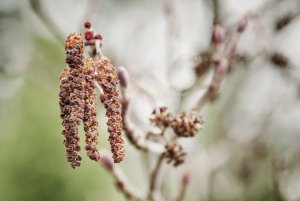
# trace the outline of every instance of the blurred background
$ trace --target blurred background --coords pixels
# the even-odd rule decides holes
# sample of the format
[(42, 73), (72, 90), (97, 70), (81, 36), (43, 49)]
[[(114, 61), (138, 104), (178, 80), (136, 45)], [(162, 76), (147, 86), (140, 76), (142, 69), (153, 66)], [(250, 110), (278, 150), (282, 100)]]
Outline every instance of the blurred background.
[[(194, 72), (196, 56), (211, 49), (211, 38), (215, 9), (213, 0), (168, 0), (92, 0), (88, 1), (70, 0), (61, 1), (57, 0), (0, 0), (0, 181), (0, 201), (66, 201), (125, 200), (122, 194), (118, 193), (109, 174), (95, 162), (88, 160), (84, 153), (82, 166), (74, 171), (65, 160), (61, 121), (59, 115), (58, 97), (60, 73), (65, 66), (64, 39), (71, 32), (83, 32), (83, 23), (88, 20), (92, 22), (95, 30), (103, 35), (103, 50), (116, 66), (124, 66), (128, 69), (131, 79), (130, 90), (131, 102), (130, 115), (142, 133), (151, 128), (148, 118), (154, 107), (162, 105), (167, 106), (173, 111), (189, 109), (204, 90), (210, 78), (210, 71), (205, 75), (201, 83), (180, 103), (178, 91), (189, 87), (197, 78)], [(233, 200), (300, 201), (300, 45), (300, 0), (223, 0), (218, 3), (218, 17), (228, 36), (235, 28), (236, 22), (247, 13), (252, 16), (238, 46), (237, 51), (246, 61), (237, 64), (224, 81), (219, 98), (201, 111), (205, 121), (204, 128), (196, 139), (183, 141), (189, 153), (186, 162), (183, 166), (176, 168), (166, 165), (163, 172), (164, 196), (171, 198), (178, 187), (181, 172), (188, 170), (192, 177), (185, 200), (229, 201)], [(148, 181), (147, 169), (144, 162), (145, 156), (141, 155), (127, 143), (127, 153), (125, 162), (121, 165), (134, 185), (145, 189)], [(104, 114), (100, 105), (99, 121), (101, 126), (100, 147), (108, 148)]]

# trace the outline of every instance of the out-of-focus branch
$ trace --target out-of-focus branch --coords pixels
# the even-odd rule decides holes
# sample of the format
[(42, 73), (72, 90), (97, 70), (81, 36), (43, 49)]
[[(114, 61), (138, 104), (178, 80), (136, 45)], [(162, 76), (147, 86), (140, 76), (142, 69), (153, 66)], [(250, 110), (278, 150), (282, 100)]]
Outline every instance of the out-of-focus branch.
[(89, 0), (87, 4), (87, 6), (84, 14), (82, 18), (84, 20), (82, 21), (89, 20), (90, 20), (92, 16), (98, 13), (99, 11), (100, 6), (99, 5), (103, 2), (100, 0)]
[(226, 73), (228, 69), (228, 60), (225, 58), (221, 58), (215, 66), (214, 73), (212, 79), (212, 80), (204, 94), (201, 97), (196, 104), (193, 109), (196, 110), (200, 110), (204, 105), (207, 101), (214, 99), (218, 92), (219, 88), (224, 76)]
[(229, 70), (229, 63), (233, 57), (235, 53), (236, 48), (241, 35), (243, 33), (247, 26), (248, 21), (247, 17), (243, 17), (237, 25), (236, 30), (230, 38), (224, 49), (224, 32), (220, 26), (216, 24), (213, 34), (213, 41), (215, 49), (215, 52), (213, 56), (214, 70), (211, 82), (204, 93), (199, 99), (196, 104), (193, 108), (195, 110), (200, 110), (204, 105), (207, 101), (215, 99), (219, 90), (222, 81), (224, 77)]
[(40, 0), (29, 0), (30, 5), (32, 9), (35, 13), (41, 20), (45, 25), (58, 41), (64, 41), (64, 39), (63, 35), (56, 25), (51, 21), (47, 15), (43, 12)]
[(99, 162), (102, 166), (104, 166), (107, 171), (112, 175), (115, 180), (116, 185), (117, 187), (120, 191), (122, 193), (128, 198), (138, 201), (142, 201), (146, 199), (146, 195), (139, 191), (140, 190), (136, 188), (131, 185), (128, 181), (125, 175), (120, 167), (114, 164), (110, 156), (105, 152), (101, 152), (101, 158)]
[(177, 197), (175, 200), (176, 201), (183, 201), (184, 197), (185, 196), (187, 187), (189, 183), (189, 173), (187, 172), (185, 173), (183, 174), (185, 175), (183, 175), (180, 187), (178, 196)]
[(277, 200), (282, 201), (286, 201), (286, 200), (282, 194), (280, 189), (279, 182), (279, 177), (278, 179), (281, 169), (283, 169), (283, 164), (281, 164), (281, 161), (279, 161), (274, 158), (273, 157), (271, 166), (272, 174), (272, 185), (274, 193), (277, 199)]
[(122, 102), (122, 114), (123, 130), (130, 143), (135, 147), (140, 150), (145, 152), (149, 152), (153, 153), (160, 154), (164, 151), (164, 147), (161, 144), (152, 142), (145, 139), (140, 136), (141, 135), (136, 134), (133, 124), (129, 121), (127, 114), (128, 106), (129, 106), (129, 102), (127, 99), (123, 99)]
[(148, 196), (151, 201), (161, 201), (162, 199), (158, 190), (158, 183), (157, 179), (158, 179), (159, 172), (163, 163), (162, 163), (164, 159), (164, 156), (161, 154), (158, 159), (155, 167), (150, 176), (150, 183)]
[(220, 23), (220, 19), (219, 14), (220, 16), (219, 9), (219, 4), (218, 0), (212, 0), (213, 12), (214, 16), (213, 21), (214, 25), (218, 24)]
[(224, 55), (226, 58), (231, 59), (234, 54), (238, 43), (240, 39), (242, 33), (243, 33), (247, 26), (248, 22), (248, 19), (245, 15), (239, 22), (237, 26), (236, 30), (231, 37), (226, 47)]
[[(165, 0), (164, 3), (164, 12), (166, 21), (167, 29), (166, 41), (168, 42), (166, 43), (167, 49), (166, 55), (167, 75), (167, 79), (170, 81), (170, 78), (173, 73), (178, 66), (178, 65), (181, 61), (180, 62), (181, 57), (177, 55), (178, 47), (180, 39), (179, 24), (177, 9), (175, 0)], [(169, 84), (170, 88), (177, 90), (176, 89), (170, 82), (170, 83)]]
[(249, 18), (250, 17), (261, 15), (267, 11), (265, 10), (272, 9), (284, 0), (267, 0), (262, 6), (254, 11), (250, 11), (248, 14)]
[(129, 81), (128, 74), (125, 68), (123, 67), (119, 67), (118, 72), (118, 74), (121, 86), (122, 100), (122, 124), (123, 130), (130, 143), (136, 148), (139, 150), (146, 152), (150, 152), (152, 153), (159, 154), (163, 153), (164, 149), (163, 145), (158, 143), (152, 142), (144, 138), (137, 134), (135, 127), (130, 121), (128, 115), (128, 109), (130, 101), (129, 100), (127, 93), (127, 89), (128, 81)]

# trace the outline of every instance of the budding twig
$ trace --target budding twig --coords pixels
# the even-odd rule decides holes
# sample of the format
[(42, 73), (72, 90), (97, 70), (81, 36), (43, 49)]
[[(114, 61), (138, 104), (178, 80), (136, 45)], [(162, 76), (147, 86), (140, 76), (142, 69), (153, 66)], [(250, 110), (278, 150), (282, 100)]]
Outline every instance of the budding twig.
[(214, 72), (211, 83), (209, 85), (207, 89), (201, 97), (196, 104), (193, 109), (196, 110), (200, 110), (204, 105), (207, 101), (214, 99), (217, 94), (218, 91), (222, 80), (228, 69), (228, 61), (226, 58), (222, 58), (215, 66)]
[(162, 164), (164, 157), (163, 155), (160, 155), (158, 159), (155, 167), (150, 176), (150, 183), (148, 196), (151, 201), (157, 201), (159, 197), (159, 195), (157, 191), (158, 185), (157, 187), (158, 182), (157, 180), (159, 173), (160, 170), (163, 163)]
[(219, 14), (220, 16), (219, 9), (219, 4), (218, 0), (212, 0), (213, 6), (214, 19), (213, 22), (214, 24), (218, 24), (220, 20)]
[(199, 99), (196, 104), (193, 108), (195, 110), (200, 110), (204, 105), (207, 101), (215, 99), (217, 94), (219, 90), (220, 85), (226, 73), (228, 72), (229, 68), (229, 62), (232, 58), (234, 56), (237, 45), (241, 35), (245, 30), (247, 26), (248, 20), (246, 16), (239, 21), (237, 25), (236, 30), (231, 37), (225, 47), (224, 53), (220, 52), (224, 48), (221, 48), (223, 40), (220, 39), (224, 38), (222, 36), (222, 29), (217, 24), (216, 27), (213, 33), (213, 40), (215, 47), (215, 51), (218, 53), (215, 53), (214, 60), (214, 70), (213, 74), (212, 79), (207, 89), (204, 93)]
[(104, 56), (102, 51), (100, 47), (101, 41), (98, 39), (96, 39), (95, 44), (96, 52), (99, 57), (99, 60), (102, 60)]
[(131, 185), (128, 181), (128, 180), (122, 170), (119, 166), (115, 165), (111, 159), (111, 157), (105, 152), (101, 152), (101, 158), (99, 161), (100, 164), (105, 167), (105, 168), (113, 177), (115, 181), (117, 187), (120, 191), (122, 193), (128, 198), (138, 201), (142, 201), (146, 199), (146, 195), (139, 191), (140, 190), (136, 188)]
[(247, 26), (248, 22), (248, 20), (246, 16), (244, 16), (238, 23), (236, 30), (231, 37), (226, 47), (225, 52), (225, 57), (229, 59), (234, 55), (237, 45), (240, 39), (241, 35), (245, 30)]
[(187, 187), (189, 183), (189, 175), (187, 171), (186, 173), (183, 174), (185, 175), (183, 175), (180, 187), (179, 193), (176, 199), (174, 200), (177, 201), (183, 201), (184, 197), (186, 193)]
[(142, 151), (157, 154), (161, 154), (164, 150), (164, 148), (162, 144), (152, 142), (142, 138), (140, 135), (136, 134), (134, 125), (130, 122), (128, 116), (127, 117), (127, 112), (129, 104), (129, 100), (123, 98), (122, 103), (122, 124), (123, 130), (127, 138), (134, 147)]

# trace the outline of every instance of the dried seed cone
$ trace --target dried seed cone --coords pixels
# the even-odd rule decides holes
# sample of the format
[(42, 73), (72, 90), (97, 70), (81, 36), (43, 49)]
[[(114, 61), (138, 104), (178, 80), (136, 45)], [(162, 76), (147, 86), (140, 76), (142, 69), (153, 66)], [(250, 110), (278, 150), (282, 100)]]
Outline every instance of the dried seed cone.
[(113, 158), (115, 163), (120, 163), (123, 159), (125, 154), (124, 147), (124, 142), (121, 136), (122, 123), (121, 110), (121, 103), (119, 89), (119, 82), (117, 70), (111, 63), (107, 58), (103, 58), (101, 61), (97, 61), (95, 65), (98, 73), (97, 80), (102, 88), (104, 93), (102, 100), (106, 109), (106, 115), (108, 119), (107, 125), (109, 134), (110, 132), (109, 141), (111, 145), (111, 150), (113, 154)]
[(175, 167), (183, 163), (185, 158), (186, 153), (183, 150), (182, 146), (178, 144), (175, 142), (169, 142), (165, 147), (166, 151), (162, 154), (169, 160), (166, 162), (171, 163), (175, 166)]
[(176, 135), (180, 137), (193, 137), (202, 127), (203, 122), (204, 124), (202, 117), (195, 111), (191, 111), (193, 112), (189, 115), (185, 114), (187, 113), (182, 113), (177, 116), (176, 117), (173, 121), (171, 125)]
[(85, 98), (84, 117), (83, 119), (84, 129), (86, 137), (86, 144), (85, 149), (87, 150), (87, 154), (91, 160), (93, 160), (97, 161), (101, 158), (97, 149), (98, 139), (99, 134), (97, 129), (98, 125), (98, 123), (96, 119), (96, 100), (95, 87), (94, 78), (95, 70), (94, 63), (92, 58), (88, 58), (84, 60), (84, 67), (83, 72), (84, 70), (85, 84)]
[(83, 118), (84, 106), (84, 87), (83, 68), (83, 64), (82, 60), (83, 56), (83, 38), (81, 34), (71, 33), (67, 38), (65, 46), (66, 54), (66, 62), (69, 67), (64, 70), (61, 76), (61, 80), (60, 93), (59, 95), (60, 99), (60, 104), (62, 123), (64, 129), (62, 133), (65, 137), (64, 144), (66, 148), (66, 153), (67, 159), (70, 163), (73, 168), (80, 166), (81, 158), (79, 151), (80, 151), (78, 131), (78, 125), (80, 125)]
[(151, 123), (152, 123), (159, 128), (163, 129), (164, 128), (168, 127), (171, 123), (173, 119), (173, 118), (170, 112), (168, 112), (167, 107), (161, 107), (154, 109), (150, 117), (150, 119)]

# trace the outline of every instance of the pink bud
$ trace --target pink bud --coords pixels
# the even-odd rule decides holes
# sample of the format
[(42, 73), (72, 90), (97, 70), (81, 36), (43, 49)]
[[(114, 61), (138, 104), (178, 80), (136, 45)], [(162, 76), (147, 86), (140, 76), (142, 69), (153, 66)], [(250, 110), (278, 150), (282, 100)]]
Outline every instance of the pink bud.
[(86, 28), (90, 28), (91, 26), (91, 22), (88, 21), (84, 23), (84, 27)]
[(102, 93), (100, 95), (100, 100), (103, 104), (106, 99), (106, 95)]
[(114, 165), (112, 160), (111, 157), (107, 156), (109, 155), (103, 154), (102, 154), (100, 159), (101, 163), (107, 170), (112, 171), (113, 171)]
[(85, 34), (85, 39), (88, 40), (89, 40), (93, 39), (94, 35), (95, 34), (91, 31), (86, 31)]
[(223, 74), (227, 73), (229, 65), (228, 60), (229, 59), (223, 58), (221, 59), (220, 60), (216, 66), (216, 73), (219, 75), (225, 75)]
[(189, 173), (187, 172), (186, 171), (183, 175), (182, 179), (182, 183), (185, 185), (187, 185), (189, 183), (190, 177)]
[(248, 19), (245, 15), (239, 22), (237, 28), (237, 32), (240, 33), (244, 32), (244, 31), (246, 28), (248, 24)]
[(94, 37), (94, 39), (97, 39), (102, 40), (102, 38), (101, 34), (96, 34)]
[(120, 85), (125, 88), (126, 88), (128, 84), (129, 76), (128, 72), (125, 67), (121, 66), (118, 68), (118, 77), (120, 81)]
[(214, 43), (217, 44), (219, 44), (223, 42), (224, 38), (224, 31), (223, 27), (219, 25), (215, 25), (213, 32), (212, 38)]

